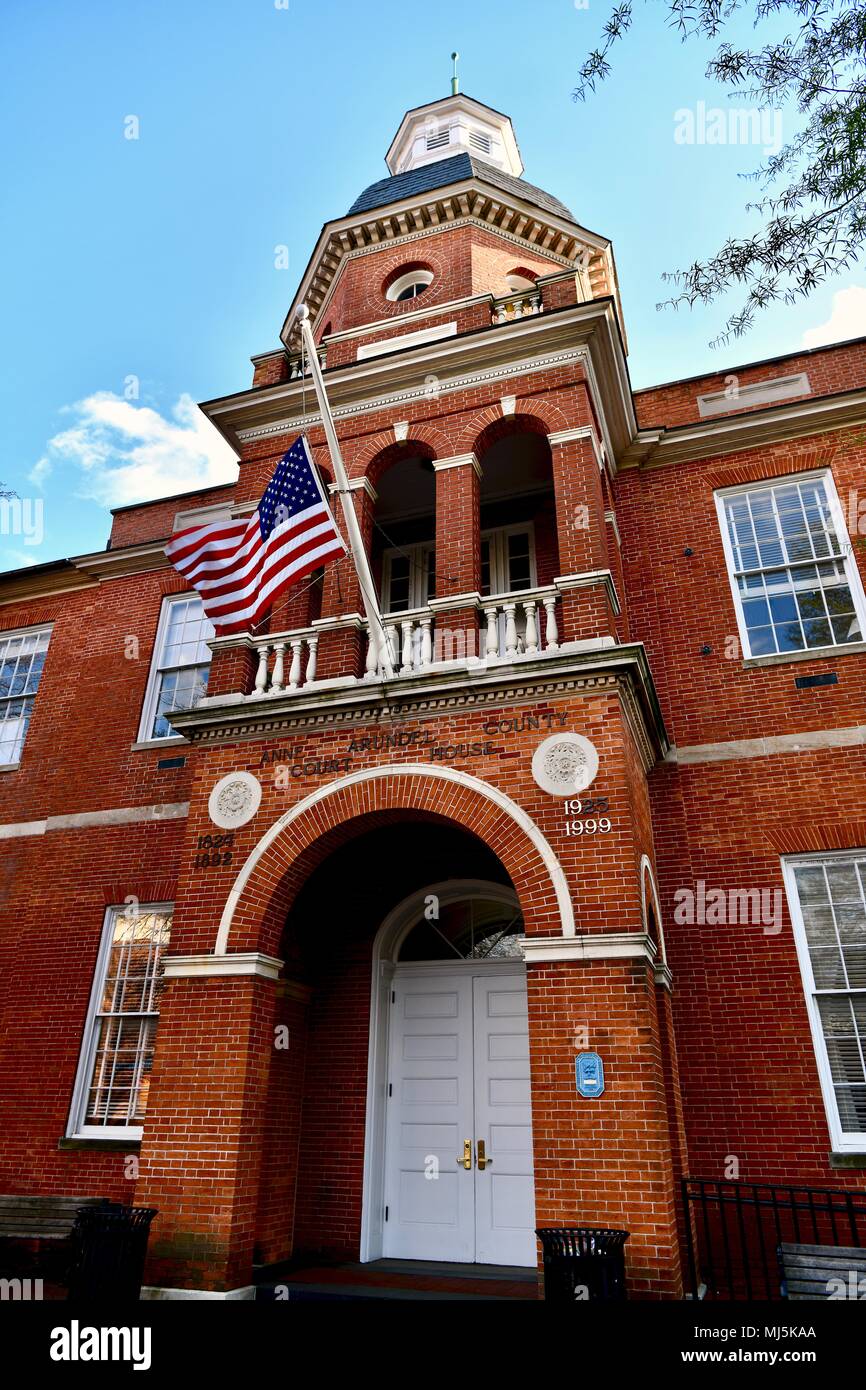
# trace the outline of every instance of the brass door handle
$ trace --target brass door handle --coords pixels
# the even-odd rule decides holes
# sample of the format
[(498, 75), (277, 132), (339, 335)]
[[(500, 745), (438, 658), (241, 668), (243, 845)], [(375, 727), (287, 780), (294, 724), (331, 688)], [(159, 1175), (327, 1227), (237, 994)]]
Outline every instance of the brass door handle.
[(472, 1139), (464, 1139), (464, 1150), (462, 1156), (457, 1157), (456, 1161), (458, 1165), (462, 1165), (466, 1170), (470, 1170), (472, 1166)]
[(492, 1158), (486, 1155), (485, 1150), (485, 1141), (482, 1139), (477, 1139), (477, 1168), (482, 1171), (493, 1162)]

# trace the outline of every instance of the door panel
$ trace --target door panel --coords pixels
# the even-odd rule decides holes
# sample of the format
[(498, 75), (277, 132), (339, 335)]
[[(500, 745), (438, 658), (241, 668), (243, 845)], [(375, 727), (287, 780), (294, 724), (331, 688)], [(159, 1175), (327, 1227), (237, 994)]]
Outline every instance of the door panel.
[(472, 1262), (475, 1247), (472, 1174), (456, 1164), (465, 1140), (472, 1137), (473, 1102), (472, 1033), (472, 978), (467, 974), (396, 976), (391, 1026), (385, 1193), (388, 1217), (384, 1226), (383, 1255), (395, 1258)]
[[(385, 1197), (389, 1217), (384, 1227), (383, 1254), (395, 1258), (535, 1266), (536, 1256), (528, 1030), (525, 974), (501, 972), (473, 977), (470, 966), (454, 971), (395, 975), (391, 1022)], [(456, 1161), (469, 1137), (473, 1145), (473, 1168), (468, 1171)], [(475, 1166), (478, 1138), (483, 1140), (492, 1163), (482, 1171)]]
[(525, 976), (497, 975), (474, 979), (475, 1138), (484, 1140), (487, 1154), (492, 1161), (483, 1171), (475, 1169), (476, 1205), (476, 1261), (483, 1263), (535, 1266), (536, 1260), (533, 1160), (530, 1091), (528, 1020)]

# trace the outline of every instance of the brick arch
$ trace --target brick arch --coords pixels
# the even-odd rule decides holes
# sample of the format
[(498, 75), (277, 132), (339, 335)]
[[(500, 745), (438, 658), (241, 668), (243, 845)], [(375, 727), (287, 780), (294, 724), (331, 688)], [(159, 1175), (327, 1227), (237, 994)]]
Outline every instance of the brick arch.
[(365, 475), (374, 489), (386, 472), (404, 459), (420, 457), (431, 461), (436, 455), (431, 446), (415, 438), (410, 438), (404, 441), (392, 441), (384, 448), (379, 450), (366, 466)]
[(501, 790), (471, 775), (451, 769), (416, 763), (372, 768), (350, 774), (311, 793), (282, 816), (265, 832), (244, 863), (228, 896), (217, 933), (214, 955), (226, 955), (229, 950), (255, 950), (274, 956), (279, 947), (286, 915), (299, 886), (297, 867), (316, 840), (352, 820), (375, 813), (404, 811), (431, 814), (460, 826), (476, 836), (499, 858), (518, 894), (528, 935), (575, 935), (573, 909), (565, 876), (549, 843), (525, 811)]
[(455, 449), (458, 454), (474, 452), (480, 460), (485, 452), (499, 439), (511, 434), (534, 433), (546, 435), (572, 426), (561, 410), (543, 398), (517, 399), (514, 414), (503, 415), (499, 402), (474, 416), (463, 432)]
[(440, 430), (426, 422), (418, 423), (412, 422), (409, 426), (410, 436), (404, 441), (395, 440), (393, 429), (378, 432), (362, 441), (357, 448), (347, 459), (347, 469), (351, 477), (366, 476), (374, 487), (377, 479), (402, 455), (409, 457), (413, 454), (431, 458), (447, 457), (451, 451), (447, 437)]

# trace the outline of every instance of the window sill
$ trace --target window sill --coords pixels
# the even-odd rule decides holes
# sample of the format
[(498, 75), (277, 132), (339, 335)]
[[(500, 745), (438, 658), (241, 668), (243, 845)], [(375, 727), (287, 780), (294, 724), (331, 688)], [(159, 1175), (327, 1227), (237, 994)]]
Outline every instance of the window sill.
[(830, 647), (815, 648), (804, 651), (797, 651), (744, 658), (741, 668), (748, 669), (755, 667), (781, 665), (794, 661), (835, 659), (837, 657), (861, 654), (866, 653), (866, 641)]
[(139, 740), (132, 744), (130, 751), (148, 751), (179, 746), (188, 744), (188, 740), (183, 735), (177, 735), (163, 739)]
[(59, 1150), (75, 1151), (85, 1150), (94, 1151), (125, 1152), (132, 1148), (140, 1148), (141, 1141), (140, 1137), (115, 1138), (63, 1136), (59, 1140), (57, 1146)]
[(847, 1152), (833, 1151), (828, 1155), (831, 1168), (839, 1170), (844, 1169), (866, 1169), (866, 1152)]
[(12, 772), (20, 768), (20, 761), (18, 762), (0, 764), (0, 773), (7, 772)]

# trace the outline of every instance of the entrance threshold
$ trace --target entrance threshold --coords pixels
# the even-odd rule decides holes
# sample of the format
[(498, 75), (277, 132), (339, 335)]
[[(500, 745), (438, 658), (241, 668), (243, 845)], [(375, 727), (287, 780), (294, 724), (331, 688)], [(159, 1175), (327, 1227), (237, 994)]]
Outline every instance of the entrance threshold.
[(279, 1265), (263, 1266), (254, 1273), (258, 1301), (368, 1301), (377, 1300), (452, 1301), (536, 1301), (539, 1295), (536, 1270), (522, 1267), (382, 1259), (366, 1263), (352, 1262), (331, 1264), (311, 1259)]

